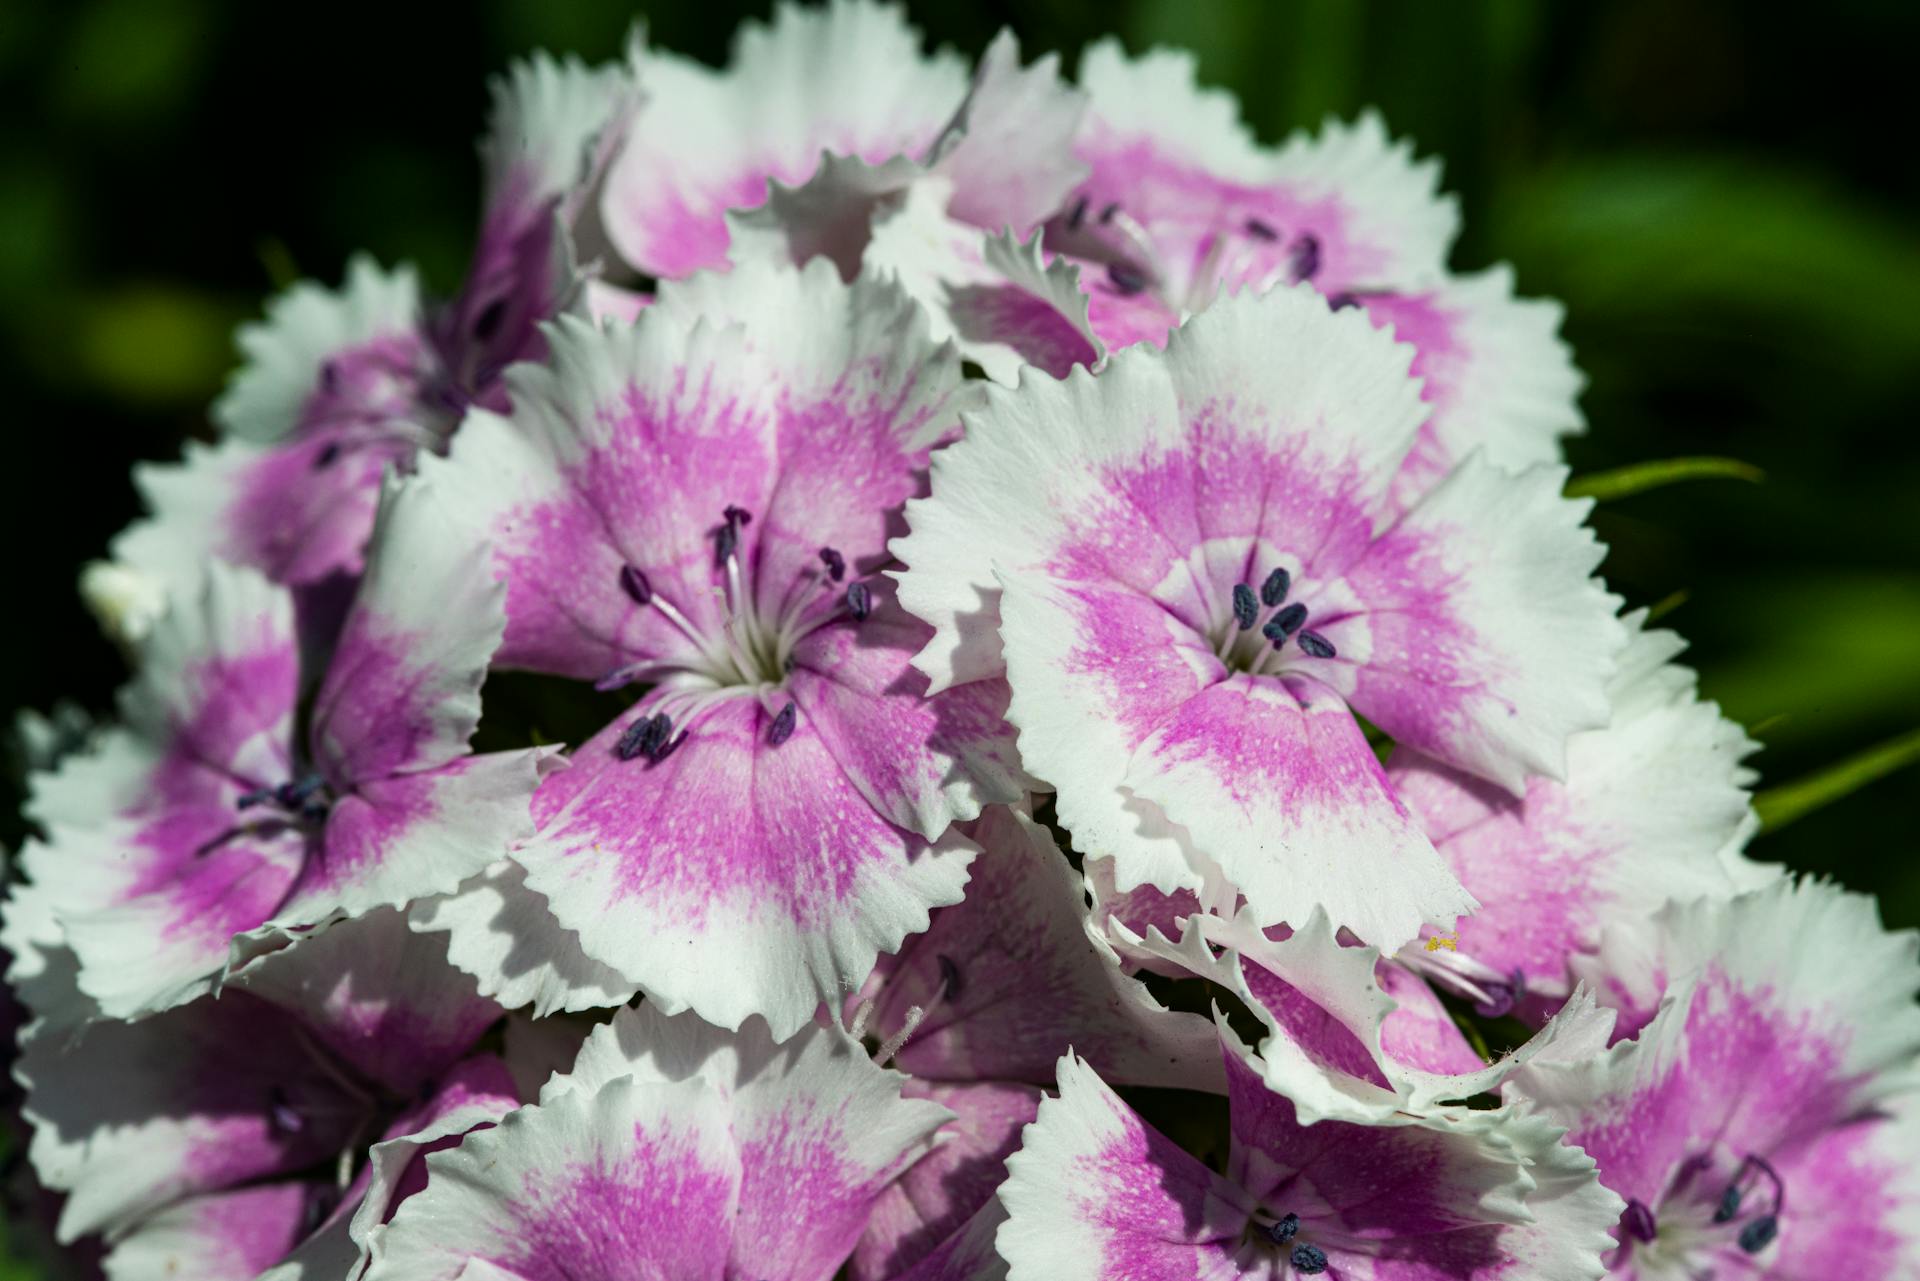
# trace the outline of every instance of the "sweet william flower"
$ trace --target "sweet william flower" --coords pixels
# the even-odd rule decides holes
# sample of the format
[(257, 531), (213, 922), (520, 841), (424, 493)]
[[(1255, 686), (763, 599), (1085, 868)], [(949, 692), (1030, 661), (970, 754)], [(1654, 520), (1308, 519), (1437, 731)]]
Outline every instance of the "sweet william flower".
[(30, 811), (48, 834), (23, 859), (27, 875), (48, 901), (79, 964), (78, 988), (109, 1016), (129, 1017), (180, 1004), (217, 986), (224, 971), (249, 953), (346, 917), (453, 889), (533, 831), (528, 804), (540, 773), (560, 763), (545, 748), (470, 756), (467, 743), (479, 719), (479, 689), (503, 624), (503, 590), (487, 576), (483, 549), (419, 537), (441, 523), (439, 494), (418, 479), (388, 487), (372, 557), (304, 719), (297, 716), (303, 685), (290, 596), (249, 570), (213, 564), (200, 594), (177, 602), (143, 649), (141, 671), (122, 698), (126, 727), (106, 734), (99, 748), (35, 779)]
[(537, 1104), (429, 1159), (427, 1189), (401, 1206), (373, 1254), (367, 1281), (651, 1277), (828, 1281), (847, 1257), (881, 1189), (925, 1149), (945, 1112), (930, 1102), (900, 1098), (901, 1077), (873, 1065), (858, 1045), (834, 1029), (816, 1026), (777, 1044), (758, 1019), (729, 1034), (688, 1015), (663, 1016), (650, 1004), (620, 1012), (588, 1038), (571, 1072), (549, 1081)]
[[(1612, 979), (1630, 1036), (1599, 1057), (1540, 1058), (1508, 1086), (1557, 1123), (1598, 1163), (1600, 1180), (1626, 1200), (1608, 1257), (1612, 1276), (1645, 1280), (1713, 1275), (1780, 1278), (1908, 1276), (1920, 1267), (1920, 1187), (1913, 1170), (1920, 1129), (1915, 1107), (1920, 935), (1884, 931), (1871, 900), (1816, 881), (1780, 879), (1770, 887), (1729, 900), (1697, 899), (1609, 932), (1591, 969)], [(1663, 988), (1656, 1014), (1643, 1025), (1647, 1005)]]
[(1543, 467), (1516, 474), (1470, 458), (1410, 510), (1397, 514), (1389, 486), (1425, 415), (1405, 349), (1354, 312), (1334, 312), (1309, 289), (1224, 299), (1177, 331), (1164, 352), (1142, 345), (1117, 354), (1098, 377), (1079, 370), (1061, 383), (1033, 373), (1016, 393), (993, 389), (962, 440), (934, 458), (931, 496), (908, 505), (909, 536), (896, 541), (902, 603), (936, 632), (915, 660), (939, 691), (1005, 671), (1025, 767), (1057, 788), (1059, 816), (1085, 851), (1114, 857), (1119, 886), (1195, 887), (1209, 867), (1241, 891), (1262, 926), (1303, 920), (1316, 904), (1365, 941), (1392, 951), (1427, 924), (1445, 925), (1473, 904), (1391, 789), (1353, 715), (1358, 712), (1393, 738), (1517, 792), (1529, 775), (1560, 772), (1567, 735), (1606, 722), (1605, 684), (1625, 639), (1613, 599), (1590, 576), (1601, 550), (1578, 522), (1586, 507), (1560, 497), (1565, 471)]
[(632, 102), (626, 72), (537, 55), (495, 81), (493, 115), (482, 151), (486, 182), (483, 218), (468, 277), (453, 300), (429, 305), (411, 267), (388, 271), (356, 256), (338, 290), (303, 281), (270, 303), (264, 322), (243, 326), (237, 339), (244, 361), (212, 412), (222, 440), (214, 446), (189, 445), (183, 463), (139, 466), (135, 478), (152, 514), (119, 537), (111, 550), (122, 571), (94, 568), (86, 581), (105, 622), (138, 630), (142, 601), (156, 589), (125, 580), (126, 573), (177, 590), (193, 584), (208, 557), (257, 569), (276, 583), (306, 588), (336, 575), (360, 572), (386, 469), (408, 470), (419, 451), (443, 451), (467, 405), (505, 406), (499, 375), (509, 362), (540, 355), (539, 323), (576, 300), (579, 284), (573, 235)]
[[(952, 350), (933, 346), (909, 303), (889, 286), (866, 280), (845, 286), (824, 261), (801, 271), (765, 263), (673, 286), (628, 329), (565, 322), (549, 332), (550, 362), (511, 373), (512, 418), (474, 413), (449, 458), (423, 470), (460, 497), (457, 531), (422, 533), (435, 541), (486, 542), (506, 593), (507, 627), (497, 664), (648, 691), (576, 752), (568, 784), (544, 787), (534, 803), (540, 833), (513, 856), (558, 923), (586, 957), (662, 1002), (731, 1027), (757, 1012), (786, 1035), (864, 980), (877, 957), (925, 926), (929, 909), (959, 901), (973, 845), (949, 826), (1025, 794), (996, 681), (930, 699), (909, 661), (929, 631), (899, 610), (883, 568), (902, 502), (920, 491), (929, 448), (954, 432), (970, 394)], [(497, 915), (451, 913), (460, 963), (508, 958)], [(489, 970), (482, 990), (503, 991), (513, 975)]]
[(1224, 1172), (1213, 1171), (1143, 1121), (1088, 1067), (1070, 1055), (1059, 1066), (1059, 1096), (1043, 1103), (999, 1195), (1009, 1217), (995, 1238), (1012, 1281), (1169, 1281), (1197, 1277), (1286, 1279), (1314, 1275), (1382, 1281), (1503, 1277), (1564, 1281), (1602, 1276), (1600, 1254), (1620, 1201), (1595, 1182), (1592, 1163), (1562, 1141), (1557, 1126), (1507, 1110), (1420, 1117), (1393, 1114), (1370, 1124), (1330, 1120), (1303, 1125), (1286, 1095), (1268, 1089), (1257, 1060), (1230, 1042), (1224, 1050), (1230, 1088), (1231, 1146)]
[(25, 1035), (17, 1069), (33, 1134), (28, 1154), (43, 1184), (67, 1194), (58, 1230), (63, 1242), (99, 1232), (107, 1241), (106, 1269), (112, 1277), (196, 1276), (216, 1281), (349, 1275), (364, 1237), (418, 1184), (417, 1156), (431, 1145), (493, 1120), (520, 1102), (505, 1063), (473, 1045), (502, 1012), (445, 960), (444, 940), (413, 933), (397, 911), (378, 911), (246, 964), (223, 992), (136, 1022), (68, 1022), (75, 998), (53, 990), (72, 979), (72, 959), (43, 900), (30, 890), (9, 897), (7, 923), (16, 984), (33, 971), (25, 990), (38, 1016)]

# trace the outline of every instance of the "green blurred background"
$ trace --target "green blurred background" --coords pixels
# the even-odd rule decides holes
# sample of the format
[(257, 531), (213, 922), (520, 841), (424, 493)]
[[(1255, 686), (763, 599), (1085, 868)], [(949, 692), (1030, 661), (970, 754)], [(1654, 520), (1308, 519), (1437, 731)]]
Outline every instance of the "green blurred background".
[[(1588, 376), (1589, 435), (1571, 448), (1577, 470), (1690, 453), (1734, 454), (1766, 469), (1764, 485), (1704, 481), (1610, 504), (1595, 519), (1613, 549), (1606, 572), (1636, 604), (1688, 594), (1667, 621), (1690, 637), (1706, 689), (1767, 744), (1757, 763), (1771, 785), (1920, 726), (1920, 442), (1913, 429), (1920, 370), (1920, 181), (1906, 121), (1867, 108), (1864, 87), (1907, 84), (1920, 6), (1833, 0), (1816, 10), (1718, 0), (1643, 0), (1609, 5), (1225, 0), (926, 0), (909, 8), (932, 39), (975, 52), (1004, 24), (1031, 50), (1074, 50), (1101, 33), (1195, 48), (1207, 79), (1234, 89), (1263, 139), (1371, 104), (1444, 165), (1466, 214), (1456, 267), (1512, 261), (1524, 292), (1565, 300), (1568, 335)], [(636, 13), (622, 0), (491, 0), (441, 8), (348, 0), (302, 9), (218, 0), (0, 4), (0, 366), (7, 405), (5, 705), (46, 708), (62, 695), (104, 711), (124, 669), (73, 596), (75, 571), (137, 512), (127, 465), (176, 455), (228, 372), (231, 328), (297, 273), (335, 281), (352, 250), (416, 262), (439, 291), (459, 280), (473, 226), (486, 75), (535, 46), (614, 57)], [(1761, 840), (1755, 852), (1881, 894), (1890, 923), (1920, 923), (1920, 867), (1910, 829), (1916, 776), (1898, 773)], [(719, 62), (735, 22), (768, 6), (709, 0), (646, 12), (655, 42)]]

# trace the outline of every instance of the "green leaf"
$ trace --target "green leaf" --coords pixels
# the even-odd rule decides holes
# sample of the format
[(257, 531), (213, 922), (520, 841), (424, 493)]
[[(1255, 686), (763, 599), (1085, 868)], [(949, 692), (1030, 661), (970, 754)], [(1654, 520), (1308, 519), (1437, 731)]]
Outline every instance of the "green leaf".
[(1570, 498), (1591, 497), (1600, 502), (1613, 501), (1683, 482), (1702, 479), (1735, 479), (1757, 484), (1765, 479), (1761, 468), (1737, 459), (1715, 456), (1690, 456), (1644, 462), (1575, 477), (1568, 482), (1564, 493)]
[(1849, 795), (1864, 786), (1909, 765), (1920, 763), (1920, 729), (1916, 729), (1800, 779), (1761, 791), (1753, 801), (1764, 832), (1772, 832)]

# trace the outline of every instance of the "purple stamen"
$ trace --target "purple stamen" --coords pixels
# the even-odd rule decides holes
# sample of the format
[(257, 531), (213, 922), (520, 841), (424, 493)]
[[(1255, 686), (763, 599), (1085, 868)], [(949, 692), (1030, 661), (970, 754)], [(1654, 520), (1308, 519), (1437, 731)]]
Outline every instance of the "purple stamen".
[(276, 788), (269, 786), (255, 788), (242, 793), (236, 800), (236, 808), (244, 810), (274, 799)]
[(1286, 597), (1290, 589), (1291, 582), (1289, 572), (1283, 568), (1275, 568), (1262, 584), (1260, 595), (1264, 605), (1271, 607), (1279, 605)]
[(336, 462), (341, 452), (341, 445), (336, 441), (325, 445), (314, 458), (312, 469), (318, 471), (327, 469)]
[(1104, 206), (1099, 215), (1098, 221), (1102, 224), (1110, 223), (1119, 210), (1119, 202), (1111, 202)]
[(637, 604), (644, 606), (650, 604), (654, 595), (647, 575), (637, 567), (629, 564), (622, 566), (619, 572), (620, 585), (627, 595)]
[(1310, 657), (1318, 659), (1330, 659), (1336, 657), (1337, 653), (1335, 646), (1320, 634), (1313, 631), (1302, 631), (1297, 638), (1300, 648)]
[(276, 1135), (289, 1136), (299, 1134), (305, 1128), (305, 1119), (302, 1114), (288, 1103), (284, 1091), (275, 1086), (269, 1093), (268, 1111), (269, 1127)]
[(1359, 306), (1361, 301), (1358, 296), (1351, 292), (1341, 292), (1330, 296), (1328, 300), (1331, 310), (1337, 312), (1342, 310)]
[(1713, 1222), (1717, 1224), (1729, 1222), (1737, 1216), (1743, 1195), (1743, 1190), (1736, 1182), (1728, 1185), (1723, 1192), (1713, 1217)]
[(615, 746), (614, 751), (618, 759), (625, 761), (631, 760), (642, 753), (641, 742), (649, 732), (653, 723), (652, 716), (645, 716), (635, 720), (623, 731)]
[(846, 604), (853, 618), (857, 621), (864, 621), (872, 613), (872, 600), (871, 589), (863, 582), (857, 581), (849, 584), (846, 590)]
[(1303, 1243), (1294, 1248), (1289, 1260), (1294, 1269), (1299, 1273), (1309, 1275), (1325, 1272), (1328, 1264), (1326, 1252), (1313, 1244)]
[(1245, 584), (1236, 584), (1232, 590), (1232, 610), (1239, 630), (1244, 631), (1252, 628), (1257, 618), (1258, 607), (1252, 589)]
[(1300, 1224), (1299, 1215), (1290, 1212), (1266, 1226), (1264, 1230), (1271, 1241), (1277, 1244), (1285, 1244), (1297, 1234)]
[(318, 773), (311, 773), (298, 780), (286, 782), (274, 789), (273, 796), (278, 803), (289, 809), (301, 807), (324, 786), (324, 780)]
[(489, 340), (498, 330), (504, 315), (506, 300), (499, 297), (487, 305), (474, 320), (473, 327), (473, 336), (483, 342)]
[(843, 580), (846, 570), (846, 560), (835, 548), (823, 547), (818, 552), (819, 557), (827, 569), (830, 579), (836, 583)]
[(321, 366), (319, 372), (319, 382), (322, 390), (330, 395), (338, 390), (339, 372), (337, 362), (328, 359)]
[(1089, 199), (1083, 195), (1075, 201), (1068, 214), (1066, 221), (1066, 226), (1069, 231), (1076, 231), (1083, 225), (1089, 206)]
[(752, 517), (749, 511), (736, 505), (728, 505), (723, 511), (723, 516), (728, 523), (744, 526), (751, 522)]
[(936, 958), (942, 981), (943, 998), (947, 1000), (958, 1000), (963, 989), (963, 976), (957, 964), (950, 956), (939, 954)]
[(767, 740), (770, 746), (778, 747), (790, 738), (796, 728), (797, 720), (797, 705), (789, 700), (775, 717), (769, 730)]
[(1644, 1242), (1652, 1242), (1657, 1234), (1657, 1224), (1654, 1214), (1646, 1204), (1635, 1199), (1629, 1201), (1620, 1221), (1628, 1234), (1635, 1239)]
[(1279, 237), (1279, 233), (1273, 226), (1256, 217), (1249, 217), (1244, 224), (1244, 229), (1247, 234), (1264, 241), (1276, 241)]
[(1290, 272), (1295, 282), (1311, 280), (1321, 267), (1321, 247), (1317, 237), (1309, 233), (1302, 233), (1296, 240), (1291, 251)]
[(717, 527), (714, 534), (716, 547), (716, 564), (723, 566), (732, 558), (737, 548), (739, 527), (730, 520)]
[(1147, 288), (1148, 279), (1142, 272), (1126, 264), (1115, 262), (1108, 265), (1107, 274), (1110, 285), (1119, 293), (1130, 296), (1140, 294)]

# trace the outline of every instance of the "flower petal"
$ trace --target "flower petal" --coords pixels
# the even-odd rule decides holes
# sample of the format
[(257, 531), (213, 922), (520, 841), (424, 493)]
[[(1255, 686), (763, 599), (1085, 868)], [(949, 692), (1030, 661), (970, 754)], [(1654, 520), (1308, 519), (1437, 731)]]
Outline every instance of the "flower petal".
[(1566, 469), (1540, 466), (1516, 475), (1477, 457), (1461, 465), (1347, 569), (1341, 581), (1354, 604), (1339, 616), (1315, 624), (1340, 654), (1324, 665), (1326, 680), (1394, 740), (1520, 793), (1529, 774), (1564, 777), (1566, 740), (1571, 734), (1604, 726), (1609, 715), (1605, 689), (1629, 636), (1615, 615), (1620, 602), (1590, 576), (1605, 551), (1580, 521), (1591, 504), (1561, 498)]
[(1724, 851), (1737, 839), (1751, 811), (1742, 759), (1756, 747), (1714, 704), (1699, 700), (1692, 672), (1667, 662), (1682, 645), (1671, 632), (1643, 630), (1644, 613), (1626, 619), (1633, 637), (1608, 691), (1613, 717), (1608, 727), (1576, 734), (1568, 741), (1566, 782), (1530, 778), (1522, 799), (1406, 749), (1397, 750), (1388, 768), (1393, 785), (1454, 871), (1482, 903), (1480, 911), (1455, 926), (1461, 952), (1503, 974), (1520, 972), (1528, 992), (1562, 998), (1573, 986), (1568, 964), (1575, 953), (1594, 949), (1607, 922), (1651, 914), (1670, 899), (1729, 897), (1739, 889)]
[(1013, 1281), (1182, 1281), (1203, 1275), (1235, 1275), (1234, 1257), (1254, 1205), (1247, 1195), (1147, 1125), (1086, 1065), (1069, 1054), (1060, 1061), (1058, 1097), (1041, 1102), (1038, 1119), (1026, 1129), (1023, 1148), (1008, 1160), (1009, 1177), (998, 1195), (1009, 1216), (996, 1239)]
[(806, 715), (786, 742), (768, 744), (772, 717), (750, 697), (727, 698), (691, 722), (686, 742), (661, 762), (619, 759), (614, 749), (630, 720), (653, 712), (655, 693), (579, 750), (572, 768), (549, 779), (535, 800), (541, 832), (515, 855), (561, 925), (577, 933), (583, 950), (676, 1010), (692, 1007), (714, 1023), (736, 1028), (749, 1014), (764, 1014), (779, 1034), (790, 1034), (810, 1018), (819, 1004), (859, 985), (881, 952), (894, 952), (907, 935), (926, 928), (928, 909), (959, 901), (973, 846), (951, 832), (931, 844), (885, 820), (847, 777)]
[(935, 912), (929, 929), (903, 945), (866, 1027), (884, 1043), (903, 1030), (912, 1032), (892, 1061), (917, 1078), (960, 1082), (990, 1080), (1047, 1083), (1059, 1056), (1070, 1048), (1113, 1080), (1134, 1085), (1219, 1089), (1218, 1054), (1214, 1031), (1203, 1017), (1165, 1010), (1119, 968), (1117, 957), (1088, 928), (1081, 886), (1045, 829), (1014, 809), (995, 807), (969, 833), (982, 849), (972, 862), (966, 900)]
[(508, 1009), (530, 1007), (536, 1016), (623, 1005), (634, 995), (635, 985), (585, 954), (576, 935), (555, 921), (543, 898), (525, 885), (525, 870), (505, 858), (452, 893), (420, 901), (410, 911), (414, 929), (448, 934), (448, 960), (476, 978), (480, 991)]
[(921, 36), (905, 23), (902, 11), (861, 0), (841, 0), (823, 9), (780, 6), (771, 26), (748, 22), (738, 31), (729, 67), (721, 73), (652, 49), (635, 51), (635, 76), (646, 98), (612, 167), (600, 212), (611, 239), (627, 262), (643, 273), (671, 279), (726, 262), (726, 210), (761, 204), (770, 179), (792, 184), (810, 176), (824, 151), (878, 163), (896, 155), (920, 153), (937, 137), (967, 90), (965, 65), (950, 53), (921, 54)]
[[(393, 394), (412, 390), (374, 372), (417, 368), (424, 355), (416, 330), (421, 310), (419, 283), (411, 266), (387, 272), (366, 256), (350, 260), (344, 285), (336, 291), (305, 281), (292, 287), (269, 304), (266, 321), (241, 327), (237, 341), (245, 360), (212, 410), (225, 434), (263, 444), (283, 440), (318, 417), (349, 406), (354, 412), (385, 413), (394, 405)], [(327, 362), (339, 362), (333, 392), (322, 385)]]
[[(741, 1190), (741, 1154), (727, 1128), (723, 1099), (701, 1085), (641, 1085), (625, 1078), (509, 1114), (497, 1127), (469, 1134), (457, 1149), (428, 1157), (429, 1187), (403, 1204), (384, 1234), (382, 1256), (365, 1274), (369, 1281), (451, 1281), (455, 1278), (504, 1275), (539, 1281), (623, 1271), (630, 1274), (721, 1281)], [(462, 1271), (470, 1259), (491, 1267)]]
[(902, 1077), (875, 1066), (858, 1045), (835, 1030), (814, 1026), (777, 1045), (758, 1020), (731, 1034), (689, 1015), (663, 1016), (649, 1004), (621, 1011), (589, 1037), (571, 1074), (554, 1078), (542, 1092), (541, 1106), (606, 1088), (605, 1082), (629, 1078), (641, 1087), (698, 1080), (725, 1099), (724, 1113), (740, 1148), (743, 1170), (730, 1276), (768, 1277), (770, 1281), (830, 1276), (852, 1250), (884, 1189), (925, 1152), (947, 1112), (932, 1102), (901, 1098)]
[(1073, 156), (1072, 143), (1087, 105), (1086, 95), (1060, 79), (1058, 53), (1047, 53), (1028, 66), (1021, 66), (1018, 39), (1010, 28), (1003, 28), (989, 45), (974, 72), (973, 85), (952, 123), (930, 153), (933, 170), (952, 181), (953, 195), (947, 211), (955, 218), (996, 234), (1006, 228), (1022, 234), (1062, 206), (1071, 190), (1085, 177), (1086, 167)]
[(305, 1237), (316, 1211), (324, 1211), (329, 1189), (319, 1181), (285, 1180), (183, 1200), (147, 1218), (112, 1246), (102, 1266), (108, 1278), (191, 1277), (199, 1281), (253, 1281), (281, 1259)]

